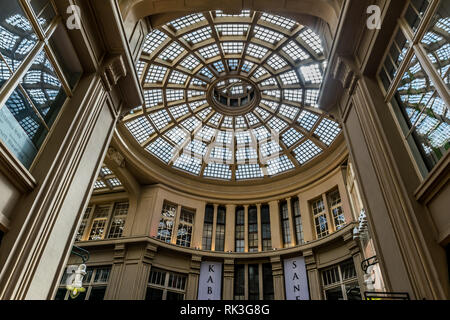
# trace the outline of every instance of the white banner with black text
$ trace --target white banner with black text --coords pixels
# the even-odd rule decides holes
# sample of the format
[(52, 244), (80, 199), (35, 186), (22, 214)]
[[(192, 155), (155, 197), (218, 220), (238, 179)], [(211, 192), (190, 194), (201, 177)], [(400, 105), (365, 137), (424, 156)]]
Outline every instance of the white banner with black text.
[(198, 300), (221, 300), (221, 290), (222, 268), (222, 263), (218, 262), (213, 262), (203, 261), (201, 264), (199, 282), (198, 296)]
[(304, 257), (293, 258), (284, 260), (284, 272), (285, 282), (286, 296), (286, 300), (308, 300), (310, 299), (309, 295), (308, 284), (305, 261)]

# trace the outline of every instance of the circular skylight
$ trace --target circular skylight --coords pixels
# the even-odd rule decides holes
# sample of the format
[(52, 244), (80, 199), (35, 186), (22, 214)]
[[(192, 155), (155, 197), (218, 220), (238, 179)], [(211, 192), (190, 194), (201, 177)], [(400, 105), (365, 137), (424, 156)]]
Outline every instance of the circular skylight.
[(174, 168), (199, 177), (232, 181), (263, 178), (287, 173), (311, 161), (332, 145), (341, 130), (337, 122), (318, 109), (317, 101), (326, 63), (320, 38), (312, 30), (289, 19), (264, 13), (245, 10), (240, 15), (227, 15), (219, 11), (194, 14), (177, 19), (153, 31), (146, 37), (141, 57), (137, 65), (138, 75), (143, 88), (145, 100), (144, 106), (135, 109), (123, 118), (122, 124), (138, 144), (147, 151), (149, 156)]

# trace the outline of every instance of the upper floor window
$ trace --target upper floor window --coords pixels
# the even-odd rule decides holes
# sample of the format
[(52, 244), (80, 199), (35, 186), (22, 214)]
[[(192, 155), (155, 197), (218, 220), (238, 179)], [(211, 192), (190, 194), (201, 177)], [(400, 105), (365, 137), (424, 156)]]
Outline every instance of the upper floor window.
[(108, 204), (109, 205), (100, 205), (96, 206), (92, 220), (91, 228), (89, 236), (89, 240), (99, 240), (103, 239), (105, 232), (106, 227), (107, 225), (107, 221), (112, 205)]
[(225, 239), (225, 234), (226, 214), (226, 209), (223, 205), (218, 207), (217, 215), (216, 230), (215, 247), (215, 251), (224, 251)]
[(255, 206), (251, 206), (250, 208), (249, 206), (248, 217), (248, 242), (249, 252), (254, 252), (258, 251), (258, 222), (257, 209)]
[(184, 300), (187, 279), (186, 275), (181, 274), (167, 271), (159, 269), (152, 267), (149, 278), (146, 294), (145, 300)]
[(122, 236), (128, 212), (129, 204), (128, 202), (116, 202), (118, 203), (101, 204), (97, 204), (87, 207), (84, 214), (79, 228), (76, 235), (75, 240), (76, 241), (90, 240), (101, 240), (107, 238), (118, 238)]
[(291, 245), (290, 224), (288, 204), (287, 201), (283, 201), (280, 205), (280, 214), (282, 231), (283, 241), (285, 247)]
[(172, 233), (175, 222), (176, 214), (177, 210), (177, 206), (172, 204), (168, 203), (165, 202), (163, 205), (162, 214), (157, 233), (157, 239), (170, 243), (172, 238)]
[(237, 209), (236, 207), (235, 232), (235, 251), (238, 252), (244, 252), (245, 250), (245, 215), (244, 208), (242, 207), (238, 207)]
[[(74, 300), (104, 300), (105, 295), (108, 285), (111, 270), (111, 266), (99, 267), (90, 267), (88, 266), (86, 270), (86, 274), (83, 279), (83, 286), (86, 290), (78, 295)], [(60, 283), (60, 286), (57, 291), (55, 298), (55, 300), (71, 300), (68, 290), (66, 288), (68, 278), (70, 275), (66, 272), (65, 272)]]
[(333, 191), (327, 194), (327, 195), (329, 206), (334, 223), (335, 227), (336, 230), (340, 230), (346, 224), (342, 206), (340, 194), (338, 189), (337, 189)]
[(122, 203), (117, 203), (115, 204), (108, 235), (108, 238), (118, 238), (122, 236), (127, 214), (128, 213), (129, 203), (127, 202), (120, 202)]
[(184, 208), (181, 209), (180, 221), (178, 225), (177, 240), (177, 245), (183, 246), (186, 247), (190, 247), (191, 243), (192, 233), (193, 230), (194, 212)]
[[(0, 139), (26, 168), (30, 168), (40, 148), (43, 144), (67, 97), (72, 95), (72, 91), (82, 72), (82, 68), (79, 62), (64, 25), (59, 19), (57, 11), (53, 1), (24, 1), (10, 0), (7, 6), (2, 6), (2, 16), (0, 20), (0, 32), (2, 41), (0, 43)], [(18, 83), (9, 80), (14, 76), (20, 79)]]
[(323, 199), (321, 198), (312, 202), (311, 204), (313, 215), (314, 222), (317, 238), (321, 238), (328, 235), (329, 233), (328, 225), (327, 216)]
[(321, 272), (323, 289), (324, 295), (326, 300), (361, 300), (361, 293), (353, 260), (351, 259), (326, 269)]
[(265, 251), (272, 250), (271, 236), (270, 221), (270, 213), (269, 206), (265, 204), (261, 206), (261, 218), (262, 250)]
[(450, 36), (449, 21), (449, 8), (448, 1), (441, 1), (435, 9), (428, 10), (430, 1), (422, 0), (410, 1), (404, 15), (401, 19), (404, 23), (400, 23), (387, 52), (385, 59), (380, 67), (379, 76), (386, 93), (386, 101), (390, 101), (399, 123), (399, 127), (403, 134), (404, 139), (417, 163), (421, 175), (425, 177), (448, 151), (450, 147), (450, 115), (449, 111), (450, 97), (448, 93), (450, 76), (449, 70), (450, 62), (450, 47), (448, 40)]
[(294, 198), (292, 203), (293, 205), (294, 221), (295, 225), (295, 229), (297, 245), (303, 244), (304, 242), (303, 229), (301, 216), (300, 209), (299, 200), (298, 198)]
[(205, 214), (203, 230), (202, 247), (203, 250), (211, 250), (212, 246), (213, 227), (214, 213), (214, 207), (211, 205), (207, 205), (205, 209)]

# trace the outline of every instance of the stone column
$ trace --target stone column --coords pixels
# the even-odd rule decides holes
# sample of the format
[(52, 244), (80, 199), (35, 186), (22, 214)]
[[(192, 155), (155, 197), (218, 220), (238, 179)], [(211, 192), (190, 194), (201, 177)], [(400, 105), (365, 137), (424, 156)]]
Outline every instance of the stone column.
[(191, 247), (196, 248), (202, 248), (202, 244), (203, 234), (204, 223), (205, 211), (206, 203), (201, 206), (201, 207), (197, 209), (194, 220), (194, 231), (192, 237), (192, 243)]
[(200, 271), (202, 257), (201, 256), (193, 255), (191, 259), (190, 271), (189, 271), (187, 287), (186, 294), (186, 300), (196, 300), (198, 295), (198, 287)]
[(282, 232), (281, 231), (280, 221), (279, 206), (278, 201), (271, 201), (270, 203), (269, 201), (270, 215), (270, 223), (271, 231), (272, 243), (272, 247), (276, 249), (280, 249), (283, 248)]
[(310, 294), (310, 300), (322, 300), (322, 294), (320, 276), (317, 266), (314, 254), (312, 250), (308, 250), (303, 252), (305, 258), (306, 268), (308, 276), (308, 282)]
[(285, 283), (284, 276), (283, 263), (280, 256), (274, 256), (276, 257), (271, 257), (270, 259), (272, 266), (273, 283), (274, 287), (274, 296), (275, 300), (284, 300), (286, 299), (285, 294)]
[(225, 300), (233, 300), (234, 286), (234, 259), (226, 259), (224, 260), (223, 269), (223, 294), (222, 299)]
[(262, 250), (262, 232), (261, 215), (261, 204), (258, 204), (256, 205), (257, 209), (257, 214), (258, 236), (258, 251), (261, 252)]
[(106, 295), (105, 299), (126, 300), (141, 300), (145, 299), (148, 281), (154, 257), (157, 251), (157, 246), (149, 243), (140, 243), (129, 247), (124, 244), (117, 244), (114, 253), (114, 262), (109, 286)]
[(226, 205), (226, 216), (225, 237), (225, 242), (224, 251), (227, 252), (231, 252), (235, 251), (235, 213), (236, 205)]
[(304, 240), (305, 243), (314, 240), (315, 236), (314, 227), (314, 223), (309, 203), (308, 200), (310, 199), (304, 199), (301, 194), (298, 195), (299, 201), (299, 206), (301, 214), (301, 218), (303, 230)]

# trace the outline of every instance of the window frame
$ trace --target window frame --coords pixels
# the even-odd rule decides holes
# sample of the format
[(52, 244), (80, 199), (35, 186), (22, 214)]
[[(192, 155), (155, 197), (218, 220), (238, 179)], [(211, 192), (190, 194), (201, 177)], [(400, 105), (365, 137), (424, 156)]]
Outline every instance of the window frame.
[[(32, 142), (36, 149), (36, 153), (31, 161), (28, 165), (24, 164), (10, 149), (3, 141), (0, 141), (0, 148), (8, 151), (8, 153), (0, 152), (0, 157), (14, 168), (15, 175), (27, 188), (32, 189), (35, 185), (35, 181), (31, 173), (34, 168), (39, 157), (51, 136), (61, 115), (64, 111), (67, 104), (70, 100), (84, 72), (84, 69), (75, 83), (71, 86), (63, 68), (52, 47), (51, 40), (57, 29), (61, 26), (67, 32), (66, 26), (61, 21), (61, 16), (53, 0), (49, 0), (40, 11), (39, 13), (35, 13), (30, 0), (14, 0), (20, 8), (24, 17), (30, 23), (31, 31), (36, 35), (36, 42), (26, 54), (18, 68), (13, 71), (4, 56), (0, 52), (0, 59), (6, 66), (10, 73), (9, 77), (0, 89), (0, 108), (7, 108), (6, 103), (16, 91), (20, 92), (27, 101), (38, 120), (38, 125), (46, 131), (45, 137), (40, 141), (38, 147)], [(42, 117), (35, 104), (22, 84), (22, 80), (29, 71), (31, 67), (41, 53), (45, 54), (52, 67), (56, 77), (61, 85), (61, 91), (66, 95), (64, 100), (55, 112), (54, 119), (49, 123)], [(41, 16), (50, 6), (55, 14), (44, 28), (38, 21), (38, 16)], [(23, 127), (19, 124), (24, 131)]]

